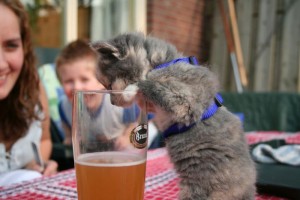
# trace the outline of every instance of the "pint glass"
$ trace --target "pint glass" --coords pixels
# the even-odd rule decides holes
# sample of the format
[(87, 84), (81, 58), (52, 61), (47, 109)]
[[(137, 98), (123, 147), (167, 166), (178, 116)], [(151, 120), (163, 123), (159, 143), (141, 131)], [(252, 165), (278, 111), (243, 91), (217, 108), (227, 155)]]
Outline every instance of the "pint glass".
[(74, 93), (73, 108), (72, 134), (74, 158), (76, 174), (78, 195), (78, 200), (97, 200), (101, 199), (106, 200), (142, 200), (144, 192), (146, 159), (147, 147), (148, 124), (146, 108), (146, 102), (142, 99), (125, 103), (120, 103), (118, 99), (135, 96), (134, 91), (115, 91), (104, 90), (102, 91), (78, 91)]

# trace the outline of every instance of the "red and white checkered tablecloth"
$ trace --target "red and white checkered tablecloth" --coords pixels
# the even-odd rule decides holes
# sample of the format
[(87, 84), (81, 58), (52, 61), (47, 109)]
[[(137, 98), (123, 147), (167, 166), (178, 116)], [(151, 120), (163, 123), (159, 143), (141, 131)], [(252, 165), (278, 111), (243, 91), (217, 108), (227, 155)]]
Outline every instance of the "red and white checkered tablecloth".
[[(0, 187), (0, 200), (50, 200), (69, 200), (77, 199), (75, 170), (70, 170), (64, 171), (49, 177), (44, 177), (6, 187)], [(179, 191), (178, 184), (178, 178), (169, 159), (165, 148), (158, 149), (148, 151), (147, 165), (145, 189), (145, 193), (144, 200), (176, 200)], [(261, 195), (257, 195), (256, 200), (284, 200), (283, 198)]]
[(256, 131), (252, 132), (247, 132), (246, 135), (247, 140), (248, 144), (256, 144), (256, 143), (269, 141), (275, 139), (280, 139), (284, 140), (287, 144), (300, 144), (300, 132), (296, 132), (292, 133), (288, 132), (272, 131)]

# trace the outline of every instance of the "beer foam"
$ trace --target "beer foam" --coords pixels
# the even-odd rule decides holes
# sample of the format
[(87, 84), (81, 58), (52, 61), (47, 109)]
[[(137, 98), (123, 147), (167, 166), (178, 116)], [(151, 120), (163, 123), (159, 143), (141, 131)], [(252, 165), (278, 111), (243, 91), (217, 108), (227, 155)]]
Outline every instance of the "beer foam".
[(131, 166), (136, 165), (144, 163), (146, 159), (139, 155), (129, 153), (125, 152), (98, 152), (94, 153), (89, 153), (78, 156), (78, 157), (75, 161), (77, 164), (89, 166), (102, 167), (112, 167)]

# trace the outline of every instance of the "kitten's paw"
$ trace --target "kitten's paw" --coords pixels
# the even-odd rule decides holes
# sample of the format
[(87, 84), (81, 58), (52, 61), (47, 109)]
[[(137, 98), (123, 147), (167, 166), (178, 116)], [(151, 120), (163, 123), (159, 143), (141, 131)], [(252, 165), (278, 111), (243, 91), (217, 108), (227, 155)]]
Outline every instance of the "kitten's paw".
[(137, 84), (131, 84), (127, 86), (124, 90), (125, 91), (131, 91), (133, 92), (123, 93), (123, 97), (125, 101), (130, 102), (134, 99), (136, 95), (139, 88), (138, 88)]

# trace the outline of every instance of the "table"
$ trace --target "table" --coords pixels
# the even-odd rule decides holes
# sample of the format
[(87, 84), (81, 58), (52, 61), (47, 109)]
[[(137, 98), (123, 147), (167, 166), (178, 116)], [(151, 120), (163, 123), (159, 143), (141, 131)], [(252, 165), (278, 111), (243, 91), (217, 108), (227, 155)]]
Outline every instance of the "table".
[(269, 141), (274, 139), (279, 140), (284, 140), (286, 144), (300, 144), (300, 132), (294, 132), (294, 133), (278, 131), (255, 131), (251, 132), (246, 132), (246, 138), (249, 145), (256, 144), (256, 143)]
[[(0, 188), (0, 199), (13, 200), (45, 200), (43, 199), (60, 200), (77, 199), (76, 184), (75, 173), (74, 168), (70, 170), (62, 171), (57, 174), (52, 176), (39, 178), (31, 181), (27, 181), (20, 184)], [(176, 199), (179, 191), (178, 186), (178, 178), (169, 159), (165, 147), (153, 150), (149, 150), (147, 161), (147, 165), (145, 189), (145, 200), (172, 200)], [(265, 195), (258, 195), (255, 200), (284, 200), (283, 198), (267, 196)]]

